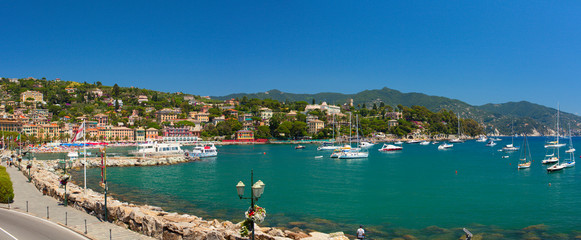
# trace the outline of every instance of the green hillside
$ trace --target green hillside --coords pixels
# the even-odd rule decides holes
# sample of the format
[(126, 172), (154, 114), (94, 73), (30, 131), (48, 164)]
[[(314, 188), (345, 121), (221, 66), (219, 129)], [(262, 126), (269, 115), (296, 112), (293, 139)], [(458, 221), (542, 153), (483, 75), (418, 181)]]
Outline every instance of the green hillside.
[[(437, 112), (443, 109), (450, 110), (464, 118), (471, 118), (486, 125), (488, 129), (496, 129), (502, 134), (511, 134), (511, 123), (514, 123), (515, 133), (542, 134), (552, 134), (555, 127), (556, 109), (524, 101), (499, 104), (488, 104), (481, 106), (473, 106), (462, 101), (439, 96), (432, 96), (420, 93), (405, 93), (385, 87), (377, 90), (367, 90), (354, 94), (332, 93), (328, 92), (312, 94), (301, 94), (287, 93), (276, 90), (271, 90), (266, 92), (249, 94), (243, 93), (232, 94), (225, 96), (215, 96), (211, 98), (222, 100), (226, 99), (247, 97), (247, 98), (270, 99), (281, 101), (305, 101), (310, 103), (314, 100), (318, 103), (325, 101), (329, 104), (342, 105), (352, 99), (355, 106), (365, 104), (369, 109), (374, 103), (378, 105), (382, 102), (395, 108), (398, 104), (409, 107), (416, 105), (424, 106), (431, 111)], [(581, 132), (581, 117), (573, 114), (561, 112), (561, 123), (565, 128), (570, 122), (572, 130), (577, 133)]]

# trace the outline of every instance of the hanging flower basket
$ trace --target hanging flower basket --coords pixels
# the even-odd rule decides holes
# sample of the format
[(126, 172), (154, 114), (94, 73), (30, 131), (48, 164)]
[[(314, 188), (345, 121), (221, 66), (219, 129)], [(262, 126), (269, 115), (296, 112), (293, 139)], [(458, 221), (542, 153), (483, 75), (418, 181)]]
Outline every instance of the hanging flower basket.
[(254, 211), (250, 208), (245, 212), (245, 216), (246, 218), (242, 225), (240, 233), (242, 237), (246, 237), (252, 229), (253, 227), (253, 222), (259, 224), (263, 222), (266, 216), (266, 210), (263, 208), (256, 205), (255, 204)]
[(60, 178), (59, 176), (59, 181), (61, 185), (66, 185), (70, 179), (72, 177), (68, 174), (66, 174), (62, 175)]

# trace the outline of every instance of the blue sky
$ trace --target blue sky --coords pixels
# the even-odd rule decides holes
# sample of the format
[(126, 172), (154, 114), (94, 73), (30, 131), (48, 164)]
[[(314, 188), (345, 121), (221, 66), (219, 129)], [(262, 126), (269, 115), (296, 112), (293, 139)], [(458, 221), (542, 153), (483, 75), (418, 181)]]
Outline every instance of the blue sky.
[(386, 87), (406, 92), (419, 92), (458, 99), (474, 105), (524, 100), (552, 107), (560, 103), (562, 111), (581, 114), (581, 13), (581, 1), (20, 1), (0, 0), (0, 77), (42, 77), (83, 82), (101, 82), (108, 85), (132, 86), (170, 92), (180, 91), (198, 95), (222, 95), (241, 92), (260, 92), (272, 89), (295, 93), (337, 92), (350, 93)]

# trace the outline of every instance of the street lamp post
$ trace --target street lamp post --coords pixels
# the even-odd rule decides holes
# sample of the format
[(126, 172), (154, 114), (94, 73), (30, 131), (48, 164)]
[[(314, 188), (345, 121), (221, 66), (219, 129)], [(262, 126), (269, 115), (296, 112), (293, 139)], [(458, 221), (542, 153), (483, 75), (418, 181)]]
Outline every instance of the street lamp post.
[(72, 167), (72, 161), (69, 160), (69, 161), (64, 160), (59, 162), (59, 166), (63, 168), (63, 175), (60, 180), (61, 184), (64, 185), (64, 191), (65, 189), (64, 198), (64, 205), (65, 207), (68, 206), (67, 186), (67, 184), (70, 179), (70, 175), (67, 174), (67, 169), (68, 167)]
[[(237, 192), (240, 199), (249, 199), (251, 200), (251, 204), (250, 208), (253, 212), (257, 209), (255, 209), (255, 204), (261, 196), (264, 191), (265, 184), (260, 180), (258, 181), (252, 185), (251, 190), (251, 197), (247, 198), (248, 197), (243, 197), (244, 195), (244, 190), (245, 186), (243, 182), (241, 180), (236, 186)], [(251, 239), (254, 240), (255, 236), (254, 221), (250, 217), (251, 225), (252, 235)], [(251, 170), (251, 184), (253, 181), (253, 170)]]

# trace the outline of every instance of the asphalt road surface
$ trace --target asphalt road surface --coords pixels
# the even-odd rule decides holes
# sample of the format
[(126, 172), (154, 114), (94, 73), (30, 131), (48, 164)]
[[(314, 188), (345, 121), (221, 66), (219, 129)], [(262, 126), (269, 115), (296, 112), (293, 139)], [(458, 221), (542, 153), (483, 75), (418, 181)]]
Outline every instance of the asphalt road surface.
[(19, 212), (0, 208), (0, 240), (43, 240), (52, 239), (56, 240), (67, 239), (74, 240), (79, 239), (88, 240), (85, 237), (57, 224), (44, 219), (32, 216)]

